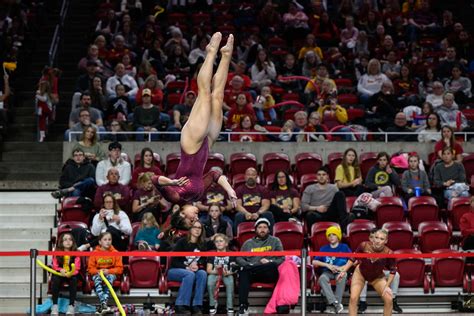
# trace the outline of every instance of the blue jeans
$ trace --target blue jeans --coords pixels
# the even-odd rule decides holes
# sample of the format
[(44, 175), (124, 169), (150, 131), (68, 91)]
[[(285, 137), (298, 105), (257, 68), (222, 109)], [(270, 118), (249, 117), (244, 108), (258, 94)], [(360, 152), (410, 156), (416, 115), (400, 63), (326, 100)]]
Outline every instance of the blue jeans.
[[(265, 122), (264, 110), (256, 108), (255, 111), (257, 118), (258, 121), (261, 122)], [(274, 108), (271, 108), (267, 110), (272, 121), (276, 121), (277, 119), (277, 114)]]
[(194, 287), (194, 297), (192, 302), (192, 306), (203, 306), (203, 298), (206, 287), (207, 277), (207, 273), (203, 270), (199, 270), (195, 272), (186, 269), (176, 268), (171, 268), (168, 272), (168, 280), (181, 282), (181, 285), (179, 289), (178, 294), (175, 305), (180, 306), (191, 306), (191, 299)]
[(77, 197), (82, 196), (82, 194), (83, 192), (88, 190), (94, 186), (95, 184), (95, 179), (91, 177), (87, 178), (86, 178), (73, 186), (75, 190), (70, 193), (70, 196)]
[(180, 130), (173, 125), (169, 125), (169, 126), (167, 129), (168, 132), (178, 132), (180, 133), (172, 134), (167, 134), (166, 136), (166, 140), (171, 141), (180, 141), (180, 135), (181, 137)]
[[(136, 134), (136, 141), (145, 141), (145, 135), (148, 141), (148, 134), (146, 133), (143, 131), (145, 131), (144, 127), (139, 127), (135, 130), (138, 132), (144, 132), (145, 133), (141, 134)], [(159, 137), (159, 135), (154, 132), (156, 134), (152, 134), (151, 137), (151, 141), (157, 141)]]
[[(230, 276), (222, 276), (222, 282), (224, 283), (226, 291), (226, 306), (227, 310), (233, 309), (234, 284), (234, 278), (231, 274)], [(208, 288), (209, 300), (210, 308), (217, 306), (217, 302), (214, 296), (214, 293), (218, 276), (214, 274), (208, 275)]]
[[(248, 222), (247, 221), (244, 214), (240, 212), (238, 212), (235, 216), (234, 222), (235, 226), (234, 227), (234, 235), (236, 235), (237, 231), (237, 227), (238, 227), (240, 223), (244, 222)], [(258, 217), (261, 218), (265, 218), (269, 220), (271, 225), (270, 230), (271, 231), (274, 224), (274, 219), (273, 214), (269, 211), (267, 211), (265, 212)]]

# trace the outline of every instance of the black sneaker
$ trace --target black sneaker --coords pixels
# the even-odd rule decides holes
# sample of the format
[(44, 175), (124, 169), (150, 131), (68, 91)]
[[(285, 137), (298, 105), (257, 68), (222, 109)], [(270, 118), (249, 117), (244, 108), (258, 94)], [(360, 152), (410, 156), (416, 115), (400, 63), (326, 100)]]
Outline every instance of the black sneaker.
[(358, 309), (358, 313), (360, 314), (364, 314), (366, 312), (367, 308), (367, 302), (365, 301), (360, 301), (359, 304)]
[(203, 315), (201, 306), (193, 306), (192, 309), (192, 315), (199, 315), (197, 316)]
[(403, 311), (401, 307), (399, 306), (396, 298), (394, 298), (393, 301), (393, 311), (397, 312), (398, 313), (403, 313)]
[(191, 315), (191, 313), (187, 307), (182, 305), (176, 305), (174, 310), (174, 314), (187, 315)]
[(242, 304), (239, 307), (239, 316), (247, 316), (248, 314), (248, 305)]

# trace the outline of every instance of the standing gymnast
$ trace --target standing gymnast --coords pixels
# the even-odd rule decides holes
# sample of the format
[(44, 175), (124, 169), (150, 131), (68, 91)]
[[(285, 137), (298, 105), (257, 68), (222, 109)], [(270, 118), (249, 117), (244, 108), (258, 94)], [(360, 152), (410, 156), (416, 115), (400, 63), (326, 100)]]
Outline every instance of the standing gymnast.
[[(213, 65), (217, 55), (222, 37), (221, 32), (215, 32), (206, 48), (207, 54), (197, 77), (198, 91), (198, 96), (193, 106), (187, 122), (181, 131), (180, 143), (181, 147), (181, 159), (175, 176), (176, 180), (185, 177), (190, 180), (182, 186), (168, 187), (161, 187), (164, 197), (169, 201), (182, 206), (192, 202), (200, 200), (202, 193), (215, 181), (223, 187), (232, 201), (237, 199), (235, 192), (219, 168), (212, 169), (204, 175), (204, 169), (210, 149), (217, 139), (221, 130), (223, 118), (223, 103), (224, 91), (231, 59), (234, 39), (233, 35), (229, 35), (226, 45), (220, 49), (221, 59), (216, 72), (213, 78)], [(154, 176), (153, 180), (154, 184), (158, 184), (159, 176)], [(188, 212), (196, 215), (197, 220), (197, 212)]]
[[(351, 258), (341, 270), (338, 280), (343, 278), (351, 267), (356, 263), (356, 267), (353, 274), (351, 282), (349, 309), (349, 315), (353, 316), (357, 315), (358, 302), (366, 281), (372, 286), (381, 297), (384, 303), (384, 310), (383, 315), (388, 316), (392, 315), (392, 292), (390, 286), (395, 276), (396, 270), (396, 266), (395, 259), (391, 258)], [(388, 232), (384, 229), (380, 229), (375, 232), (371, 242), (362, 242), (355, 252), (358, 253), (370, 253), (389, 254), (393, 252), (386, 246), (388, 239)], [(384, 274), (384, 270), (388, 270), (390, 274), (387, 280)]]

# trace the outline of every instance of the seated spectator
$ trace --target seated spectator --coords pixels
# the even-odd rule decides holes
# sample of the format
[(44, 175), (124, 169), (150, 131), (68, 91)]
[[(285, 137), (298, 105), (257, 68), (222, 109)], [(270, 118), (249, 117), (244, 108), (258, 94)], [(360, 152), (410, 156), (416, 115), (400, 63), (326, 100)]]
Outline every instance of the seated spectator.
[[(212, 204), (218, 204), (222, 212), (227, 214), (228, 216), (224, 215), (224, 219), (230, 222), (232, 222), (229, 216), (231, 216), (233, 216), (234, 208), (229, 198), (227, 193), (221, 186), (214, 182), (207, 190), (203, 195), (201, 200), (196, 202), (196, 206), (201, 213), (207, 214)], [(207, 216), (202, 216), (201, 219), (204, 220)]]
[(257, 117), (254, 110), (252, 106), (248, 101), (245, 93), (238, 94), (235, 103), (231, 107), (230, 111), (227, 114), (227, 120), (226, 127), (232, 129), (237, 129), (240, 124), (243, 116), (250, 116), (251, 120), (255, 121)]
[(262, 135), (255, 129), (255, 125), (250, 116), (246, 115), (241, 117), (240, 126), (232, 131), (237, 133), (231, 135), (231, 141), (250, 142), (258, 142), (263, 141)]
[(96, 210), (100, 209), (102, 202), (104, 193), (112, 193), (116, 201), (119, 205), (121, 209), (128, 212), (130, 209), (130, 198), (131, 196), (129, 186), (119, 183), (120, 177), (119, 171), (113, 167), (108, 170), (107, 175), (107, 183), (101, 185), (97, 188), (94, 200), (94, 205)]
[(404, 106), (415, 105), (419, 105), (419, 100), (417, 95), (418, 93), (418, 81), (414, 80), (412, 74), (410, 73), (410, 69), (407, 65), (403, 65), (400, 69), (400, 75), (398, 79), (394, 81), (395, 94), (398, 96), (399, 105), (400, 103)]
[(106, 83), (106, 94), (109, 99), (116, 97), (116, 91), (115, 89), (118, 84), (120, 84), (124, 86), (126, 90), (125, 95), (132, 101), (134, 101), (138, 90), (138, 86), (134, 78), (130, 76), (125, 73), (125, 67), (122, 63), (118, 63), (115, 67), (115, 75), (109, 77)]
[(115, 35), (115, 37), (112, 44), (112, 48), (109, 51), (107, 58), (107, 62), (113, 67), (117, 65), (121, 62), (122, 59), (125, 55), (134, 54), (130, 49), (125, 46), (125, 40), (123, 36), (121, 35)]
[(161, 232), (159, 225), (156, 220), (156, 219), (151, 212), (145, 213), (142, 218), (140, 227), (135, 237), (135, 244), (139, 250), (159, 250), (161, 241), (158, 237)]
[(151, 176), (146, 173), (139, 176), (137, 184), (138, 190), (136, 190), (133, 196), (132, 201), (132, 222), (140, 222), (146, 213), (151, 213), (155, 218), (162, 219), (162, 211), (165, 210), (166, 211), (169, 205), (157, 189), (153, 184), (151, 180)]
[(435, 14), (431, 10), (429, 1), (421, 1), (420, 9), (411, 11), (408, 17), (408, 24), (407, 29), (408, 37), (411, 42), (416, 42), (422, 33), (425, 34), (427, 33), (431, 35), (436, 33), (439, 29), (439, 25), (437, 23), (437, 18)]
[[(454, 150), (449, 147), (445, 147), (442, 151), (442, 163), (435, 164), (434, 171), (434, 177), (433, 179), (435, 187), (443, 189), (443, 193), (444, 199), (450, 200), (453, 197), (465, 197), (469, 196), (469, 188), (466, 184), (466, 173), (463, 164), (455, 161), (454, 158)], [(443, 205), (446, 203), (441, 203), (438, 205)]]
[(460, 65), (453, 65), (451, 72), (452, 75), (450, 79), (445, 82), (445, 88), (446, 92), (452, 93), (455, 97), (456, 102), (460, 104), (466, 104), (467, 102), (472, 96), (471, 87), (472, 89), (471, 81), (470, 79), (462, 75), (462, 71)]
[(303, 59), (308, 51), (313, 51), (317, 56), (320, 62), (321, 61), (323, 60), (323, 56), (321, 48), (317, 46), (317, 42), (315, 40), (315, 35), (311, 34), (307, 34), (309, 35), (306, 35), (305, 43), (298, 53), (298, 60), (303, 60)]
[[(151, 102), (151, 89), (143, 89), (142, 96), (143, 102), (141, 106), (135, 108), (133, 119), (134, 117), (133, 124), (134, 129), (138, 132), (157, 132), (160, 127), (161, 123), (160, 116), (160, 110), (155, 106)], [(136, 141), (145, 141), (145, 133), (141, 133), (136, 135)], [(158, 140), (158, 135), (156, 133), (151, 135), (151, 140)]]
[(231, 88), (231, 82), (234, 77), (237, 76), (241, 77), (243, 80), (243, 86), (242, 86), (244, 90), (247, 90), (251, 88), (251, 81), (250, 77), (246, 74), (247, 70), (247, 66), (245, 62), (246, 61), (240, 60), (235, 65), (233, 64), (234, 68), (234, 72), (229, 72), (227, 79), (227, 83), (226, 87), (227, 89)]
[(468, 127), (468, 123), (466, 118), (464, 114), (454, 106), (454, 95), (451, 93), (446, 93), (443, 98), (443, 104), (435, 110), (440, 118), (442, 126), (449, 126), (455, 130), (462, 130)]
[[(101, 127), (100, 132), (104, 130), (102, 117), (101, 113), (98, 109), (91, 106), (92, 102), (91, 95), (87, 92), (83, 92), (80, 97), (80, 102), (79, 106), (75, 109), (71, 111), (69, 118), (69, 129), (72, 129), (74, 125), (80, 121), (80, 114), (84, 108), (85, 109), (88, 110), (90, 117), (91, 122), (93, 122), (96, 126)], [(84, 115), (86, 113), (81, 113)]]
[(363, 181), (359, 164), (356, 150), (352, 148), (349, 148), (345, 150), (342, 160), (342, 163), (336, 167), (334, 181), (340, 191), (341, 191), (347, 196), (358, 196), (364, 192), (365, 190), (363, 185)]
[(190, 52), (188, 56), (188, 60), (191, 66), (195, 66), (196, 64), (204, 62), (207, 53), (206, 50), (206, 46), (208, 45), (209, 39), (205, 36), (199, 39), (199, 46), (195, 48)]
[(104, 90), (104, 88), (102, 84), (102, 78), (98, 76), (95, 76), (92, 80), (92, 86), (89, 92), (91, 97), (91, 106), (95, 108), (96, 108), (103, 113), (106, 111), (107, 107), (107, 101), (105, 97)]
[(416, 115), (416, 112), (412, 112), (412, 116), (408, 118), (412, 119), (412, 123), (411, 128), (415, 130), (416, 129), (418, 129), (427, 125), (427, 119), (429, 115), (434, 113), (434, 110), (432, 105), (428, 102), (423, 102), (422, 106), (421, 107), (421, 113), (418, 115)]
[(94, 44), (90, 44), (88, 48), (87, 56), (83, 57), (79, 62), (78, 65), (78, 69), (89, 74), (90, 70), (87, 68), (94, 66), (97, 73), (107, 75), (103, 73), (106, 71), (106, 66), (103, 62), (99, 56), (99, 48), (98, 46)]
[(281, 130), (280, 134), (275, 137), (277, 135), (267, 135), (267, 139), (268, 138), (274, 141), (290, 142), (295, 140), (293, 136), (293, 132), (295, 128), (295, 124), (293, 120), (290, 119), (285, 122), (282, 127)]
[(441, 140), (441, 125), (439, 117), (436, 113), (430, 113), (426, 121), (426, 125), (421, 128), (422, 129), (417, 130), (418, 136), (418, 141), (421, 142), (437, 142)]
[(447, 80), (448, 80), (448, 78), (452, 76), (452, 69), (455, 65), (459, 65), (459, 61), (456, 55), (457, 55), (455, 47), (450, 46), (446, 48), (446, 55), (444, 59), (440, 61), (438, 66), (437, 67), (437, 75), (443, 82)]
[[(340, 105), (339, 105), (336, 97), (329, 97), (318, 109), (318, 113), (322, 119), (322, 123), (329, 129), (341, 125), (345, 125), (348, 120), (348, 115), (346, 109)], [(348, 139), (343, 135), (346, 140), (351, 140), (350, 135)]]
[[(306, 135), (297, 135), (297, 141), (305, 141), (308, 139), (311, 141), (324, 141), (327, 139), (327, 135), (321, 133), (328, 132), (327, 127), (321, 123), (321, 117), (318, 111), (313, 111), (309, 116), (308, 122), (302, 131), (310, 133)], [(296, 116), (299, 112), (295, 113), (295, 123), (296, 121)], [(303, 116), (300, 113), (299, 116)], [(305, 113), (307, 112), (302, 112)], [(306, 121), (306, 116), (305, 119)]]
[[(65, 141), (70, 141), (72, 140), (79, 141), (81, 136), (84, 131), (85, 128), (91, 126), (97, 130), (99, 130), (99, 127), (92, 123), (91, 122), (90, 117), (90, 113), (89, 109), (80, 109), (79, 114), (79, 122), (73, 125), (70, 129), (66, 130), (64, 137)], [(76, 132), (73, 135), (72, 132)]]
[[(173, 108), (173, 123), (175, 124), (169, 126), (167, 130), (168, 131), (176, 132), (180, 132), (183, 127), (186, 123), (191, 112), (193, 106), (196, 99), (196, 92), (190, 90), (186, 92), (185, 99), (183, 104), (176, 104)], [(166, 136), (168, 140), (175, 141), (180, 141), (180, 134), (179, 133), (175, 134)]]
[(98, 35), (95, 39), (93, 44), (97, 46), (99, 50), (98, 55), (99, 59), (103, 60), (105, 65), (108, 67), (110, 67), (106, 60), (107, 57), (109, 52), (107, 46), (107, 42), (105, 36), (101, 35)]
[[(474, 196), (471, 196), (470, 201), (470, 211), (463, 214), (459, 221), (459, 225), (463, 239), (463, 243), (462, 246), (463, 250), (473, 250), (474, 248)], [(465, 260), (468, 263), (472, 263), (473, 259), (469, 258)]]
[(282, 15), (282, 20), (284, 28), (284, 36), (286, 40), (289, 47), (291, 47), (294, 39), (303, 39), (310, 31), (308, 23), (309, 18), (308, 18), (303, 9), (305, 8), (297, 2), (290, 2), (288, 5), (288, 11)]
[(174, 26), (170, 26), (169, 31), (171, 35), (171, 38), (164, 44), (164, 48), (168, 55), (177, 47), (182, 47), (184, 53), (188, 53), (190, 50), (190, 46), (187, 40), (183, 36), (183, 34), (179, 27)]
[[(157, 74), (157, 73), (153, 68), (151, 64), (148, 60), (144, 59), (143, 59), (139, 66), (137, 76), (137, 83), (140, 88), (144, 88), (144, 86), (145, 82), (148, 77), (154, 75), (156, 78)], [(137, 96), (141, 96), (141, 91), (137, 91)], [(147, 87), (151, 89), (155, 86), (155, 84), (151, 85), (150, 83), (151, 87)], [(160, 82), (159, 80), (160, 84), (161, 86), (161, 80)], [(139, 103), (138, 100), (137, 103)]]
[(120, 178), (119, 183), (123, 185), (128, 185), (131, 179), (131, 167), (130, 163), (124, 160), (121, 155), (122, 145), (118, 142), (111, 142), (108, 147), (109, 152), (108, 154), (108, 158), (99, 162), (96, 169), (96, 182), (98, 186), (105, 185), (108, 181), (106, 177), (109, 169), (114, 168), (118, 169)]
[(137, 36), (133, 30), (132, 31), (131, 21), (124, 21), (119, 29), (118, 35), (122, 36), (124, 38), (125, 46), (133, 48), (137, 46), (137, 40), (138, 40)]
[[(370, 54), (369, 47), (369, 38), (366, 31), (362, 30), (358, 34), (354, 49), (354, 53), (355, 55)], [(383, 70), (381, 71), (385, 73)]]
[(337, 98), (337, 88), (334, 81), (331, 79), (327, 78), (322, 81), (319, 92), (314, 94), (314, 97), (308, 107), (311, 111), (311, 108), (315, 107), (317, 110), (317, 106), (322, 107), (327, 104), (328, 101), (329, 103), (329, 98)]
[(324, 221), (331, 221), (339, 223), (344, 231), (349, 223), (352, 221), (353, 214), (347, 214), (345, 196), (343, 192), (338, 190), (337, 185), (329, 183), (329, 172), (327, 167), (323, 165), (317, 172), (317, 183), (307, 186), (304, 191), (302, 197), (302, 210), (309, 228), (311, 228), (314, 223)]
[[(251, 284), (255, 282), (276, 283), (279, 276), (278, 267), (283, 261), (285, 257), (279, 256), (242, 256), (236, 258), (237, 263), (240, 267), (239, 274), (239, 315), (248, 315), (248, 311), (249, 305), (248, 298)], [(283, 247), (279, 238), (271, 235), (271, 222), (266, 218), (259, 218), (255, 223), (255, 237), (245, 241), (240, 250), (243, 251), (259, 252), (266, 251), (282, 251)]]
[[(404, 112), (400, 112), (395, 115), (395, 118), (392, 126), (388, 127), (386, 130), (387, 133), (395, 133), (388, 135), (388, 141), (415, 141), (417, 136), (415, 132), (408, 126), (407, 118)], [(398, 133), (404, 133), (402, 134), (396, 134)]]
[(121, 210), (113, 194), (108, 192), (104, 194), (103, 199), (102, 207), (98, 213), (94, 216), (91, 231), (94, 236), (98, 236), (102, 233), (107, 232), (111, 233), (112, 237), (112, 244), (118, 251), (124, 251), (128, 248), (127, 240), (123, 237), (128, 236), (132, 233), (132, 229), (130, 221), (126, 213)]
[(84, 129), (81, 138), (82, 140), (77, 143), (73, 148), (79, 148), (83, 150), (86, 158), (88, 159), (95, 165), (100, 161), (106, 158), (106, 155), (98, 141), (97, 131), (93, 126), (89, 126)]
[[(307, 100), (312, 99), (310, 100), (315, 99), (314, 97), (310, 98), (311, 94), (321, 89), (323, 81), (326, 79), (333, 80), (331, 79), (329, 78), (329, 74), (328, 69), (326, 64), (322, 63), (318, 64), (316, 69), (316, 73), (315, 75), (310, 72), (311, 73), (305, 73), (304, 68), (304, 62), (303, 64), (303, 74), (304, 76), (312, 78), (311, 81), (306, 84), (304, 91)], [(333, 81), (334, 85), (330, 85), (334, 87), (336, 86), (334, 82), (335, 81)]]
[(151, 74), (145, 80), (143, 84), (139, 89), (136, 96), (136, 104), (139, 105), (143, 104), (142, 95), (144, 89), (149, 89), (151, 92), (151, 102), (161, 110), (163, 109), (163, 83), (155, 75)]
[(72, 158), (67, 160), (62, 170), (61, 176), (59, 180), (59, 186), (60, 190), (57, 190), (51, 193), (54, 199), (58, 199), (65, 196), (87, 196), (91, 194), (95, 186), (95, 182), (94, 178), (95, 174), (95, 167), (85, 157), (84, 151), (78, 147), (72, 150)]
[(393, 50), (388, 53), (387, 57), (387, 61), (383, 63), (382, 68), (382, 73), (384, 73), (390, 80), (394, 80), (399, 79), (401, 66), (396, 52)]
[(243, 94), (244, 94), (248, 103), (252, 101), (253, 99), (250, 93), (245, 91), (244, 86), (244, 80), (241, 76), (237, 75), (236, 75), (230, 80), (229, 84), (230, 82), (231, 89), (225, 91), (223, 107), (224, 111), (229, 111), (229, 110), (236, 105), (238, 95)]
[(155, 38), (152, 43), (151, 47), (145, 50), (143, 54), (142, 59), (150, 63), (154, 72), (155, 72), (158, 78), (163, 79), (165, 76), (165, 64), (167, 60), (167, 57), (161, 47), (163, 41), (159, 38)]
[(179, 45), (175, 45), (172, 51), (168, 55), (167, 60), (165, 64), (165, 71), (174, 75), (175, 75), (177, 80), (185, 80), (189, 75), (191, 69), (186, 53), (184, 52), (183, 47)]
[(276, 78), (280, 81), (278, 83), (285, 91), (294, 92), (301, 92), (302, 88), (301, 81), (296, 79), (289, 79), (281, 80), (281, 77), (301, 76), (302, 75), (301, 71), (301, 67), (296, 63), (294, 54), (288, 53), (285, 57), (283, 64), (277, 69), (278, 77)]
[(116, 142), (120, 142), (127, 141), (128, 139), (127, 135), (121, 132), (124, 132), (124, 127), (123, 129), (122, 123), (117, 120), (112, 120), (109, 125), (108, 128), (109, 133), (105, 135), (104, 134), (103, 140), (105, 141)]
[(235, 216), (234, 227), (235, 232), (240, 223), (250, 221), (255, 221), (260, 218), (264, 218), (268, 220), (269, 225), (273, 226), (274, 220), (273, 214), (269, 211), (270, 203), (270, 195), (268, 191), (264, 186), (257, 183), (257, 179), (258, 175), (256, 170), (253, 168), (248, 168), (245, 172), (245, 183), (237, 188), (236, 192), (238, 199), (236, 209), (238, 212)]
[(305, 55), (302, 65), (302, 75), (309, 78), (313, 78), (317, 73), (318, 65), (322, 63), (321, 62), (317, 57), (316, 53), (312, 51), (308, 51)]
[(278, 119), (276, 111), (273, 107), (275, 104), (275, 100), (271, 94), (271, 90), (270, 86), (263, 86), (261, 90), (260, 96), (257, 97), (254, 106), (255, 111), (259, 124), (266, 125), (267, 120), (265, 118), (264, 112), (267, 112), (272, 122), (275, 123)]
[(132, 188), (137, 188), (137, 183), (138, 177), (145, 173), (151, 176), (156, 175), (162, 175), (159, 164), (155, 161), (154, 156), (152, 149), (146, 147), (141, 150), (140, 159), (140, 164), (135, 166), (132, 175), (132, 180), (131, 182)]
[(405, 200), (408, 202), (409, 199), (414, 196), (431, 195), (431, 188), (428, 176), (426, 172), (420, 168), (420, 159), (416, 153), (413, 153), (409, 155), (408, 161), (409, 165), (409, 169), (404, 171), (402, 176), (401, 183), (401, 187), (403, 191)]
[(298, 191), (294, 188), (292, 182), (288, 173), (281, 170), (275, 173), (275, 179), (272, 185), (270, 192), (271, 204), (269, 210), (273, 215), (276, 222), (285, 222), (291, 220), (296, 221), (299, 216), (301, 201)]
[(345, 52), (352, 52), (356, 45), (356, 42), (358, 37), (359, 31), (354, 25), (354, 21), (353, 17), (349, 16), (345, 18), (345, 28), (341, 30), (340, 37), (340, 46), (343, 50)]
[(338, 42), (339, 36), (339, 30), (335, 23), (332, 21), (330, 16), (328, 12), (323, 11), (319, 18), (316, 22), (313, 29), (313, 34), (315, 34), (316, 38), (320, 44), (325, 47), (336, 46)]
[(367, 70), (367, 74), (364, 74), (359, 80), (358, 84), (357, 89), (360, 95), (360, 101), (364, 104), (368, 104), (370, 97), (377, 93), (381, 90), (383, 83), (389, 80), (386, 75), (381, 72), (380, 62), (376, 59), (370, 59)]
[[(423, 79), (419, 82), (418, 87), (419, 97), (420, 95), (421, 99), (426, 99), (428, 95), (432, 94), (434, 90), (434, 85), (437, 80), (435, 76), (434, 71), (432, 67), (430, 67), (426, 69)], [(442, 92), (441, 95), (443, 94)]]
[(449, 147), (453, 149), (454, 153), (455, 160), (461, 164), (463, 159), (462, 154), (464, 153), (463, 148), (460, 143), (456, 142), (453, 128), (446, 126), (442, 126), (440, 135), (442, 139), (436, 142), (435, 147), (436, 158), (442, 161), (442, 152), (445, 147)]
[[(326, 299), (328, 303), (330, 311), (337, 314), (343, 311), (342, 298), (345, 290), (347, 278), (347, 275), (337, 279), (337, 277), (342, 268), (347, 262), (349, 258), (325, 256), (323, 257), (314, 257), (312, 264), (315, 268), (320, 268), (320, 275), (318, 281), (321, 287), (322, 294)], [(340, 228), (336, 226), (331, 226), (326, 231), (326, 237), (329, 243), (318, 250), (322, 252), (347, 253), (353, 253), (346, 243), (341, 243), (342, 237), (342, 233)], [(331, 280), (336, 280), (336, 294), (334, 294), (331, 285)]]
[(377, 162), (374, 166), (369, 169), (365, 182), (365, 185), (374, 198), (384, 197), (388, 197), (393, 196), (395, 192), (395, 188), (400, 185), (400, 180), (398, 174), (391, 168), (390, 164), (390, 156), (385, 152), (379, 152), (377, 156)]
[(270, 59), (267, 54), (266, 50), (260, 49), (258, 52), (257, 59), (250, 69), (252, 82), (252, 87), (259, 89), (263, 88), (265, 86), (271, 85), (272, 81), (275, 80), (277, 75), (274, 63)]
[(116, 119), (123, 122), (127, 121), (129, 116), (132, 112), (132, 104), (130, 100), (126, 94), (126, 88), (121, 83), (115, 86), (116, 96), (110, 99), (109, 99), (106, 111), (105, 110), (105, 115), (108, 120)]
[[(226, 299), (227, 315), (234, 315), (233, 305), (234, 306), (233, 298), (234, 296), (234, 277), (236, 265), (236, 261), (235, 257), (226, 256), (223, 254), (225, 256), (208, 257), (206, 268), (208, 275), (207, 285), (208, 285), (209, 300), (210, 300), (209, 304), (210, 306), (209, 315), (215, 315), (217, 312), (218, 303), (213, 294), (215, 291), (218, 284), (219, 277), (221, 277), (226, 289)], [(229, 237), (219, 233), (214, 235), (213, 242), (217, 252), (229, 252)]]
[[(207, 279), (207, 272), (199, 266), (205, 265), (205, 257), (195, 256), (190, 256), (186, 257), (172, 257), (167, 276), (169, 281), (177, 281), (181, 283), (175, 303), (175, 314), (189, 314), (191, 308), (193, 314), (202, 315), (203, 297), (206, 289)], [(205, 234), (202, 223), (196, 221), (191, 227), (186, 237), (183, 237), (177, 241), (172, 250), (178, 252), (182, 251), (199, 253), (207, 250), (206, 244), (204, 240)]]
[[(426, 98), (426, 102), (428, 102), (432, 104), (435, 111), (443, 104), (444, 95), (445, 93), (443, 84), (439, 81), (435, 81), (433, 84), (432, 92), (427, 95)], [(458, 108), (456, 103), (455, 107)]]
[(131, 76), (131, 77), (135, 77), (137, 73), (137, 69), (136, 68), (132, 62), (132, 58), (131, 58), (130, 54), (126, 54), (121, 57), (120, 62), (124, 65), (125, 69), (125, 74)]
[(208, 215), (207, 219), (202, 222), (205, 232), (206, 241), (213, 240), (216, 236), (216, 234), (221, 234), (232, 240), (233, 234), (232, 225), (230, 221), (224, 218), (223, 213), (219, 204), (214, 203), (209, 206), (208, 212), (207, 210)]
[[(88, 61), (86, 65), (86, 73), (80, 75), (77, 79), (75, 89), (72, 100), (71, 105), (71, 111), (77, 109), (80, 105), (81, 95), (86, 92), (90, 92), (93, 86), (93, 81), (95, 77), (100, 76), (98, 72), (98, 66), (97, 62), (93, 61)], [(92, 104), (93, 107), (98, 107), (94, 104)]]
[(119, 24), (118, 20), (116, 18), (115, 10), (111, 9), (109, 10), (108, 10), (106, 15), (97, 23), (95, 30), (96, 33), (99, 33), (107, 36), (111, 36), (117, 32)]

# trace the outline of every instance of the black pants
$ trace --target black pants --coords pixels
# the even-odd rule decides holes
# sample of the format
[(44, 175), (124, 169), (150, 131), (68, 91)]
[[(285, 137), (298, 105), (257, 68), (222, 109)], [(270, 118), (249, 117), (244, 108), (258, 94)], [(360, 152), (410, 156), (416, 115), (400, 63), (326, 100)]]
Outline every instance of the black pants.
[[(464, 250), (474, 250), (474, 234), (472, 234), (465, 238), (462, 248)], [(474, 263), (474, 258), (472, 257), (467, 257), (466, 259), (466, 263), (470, 263), (470, 264)]]
[(346, 196), (358, 196), (365, 192), (365, 190), (363, 186), (362, 185), (358, 185), (354, 187), (349, 187), (341, 189), (339, 190), (342, 191), (345, 195)]
[(346, 207), (345, 195), (342, 191), (338, 191), (334, 196), (326, 212), (322, 213), (315, 211), (311, 212), (307, 212), (305, 215), (309, 230), (310, 230), (313, 224), (317, 222), (326, 221), (331, 221), (336, 222), (340, 224), (342, 230), (345, 231), (346, 226), (349, 224), (350, 220)]
[(290, 213), (285, 213), (283, 210), (283, 209), (276, 205), (272, 204), (273, 205), (270, 205), (269, 211), (273, 214), (275, 222), (284, 222), (289, 220), (289, 218), (294, 217), (295, 217), (295, 215)]
[(53, 304), (57, 304), (58, 302), (59, 293), (60, 289), (60, 286), (63, 281), (68, 281), (69, 283), (69, 295), (70, 305), (74, 305), (75, 299), (76, 299), (77, 287), (77, 277), (73, 276), (69, 278), (65, 277), (61, 277), (53, 274), (51, 278), (51, 282), (52, 298)]
[(252, 266), (246, 267), (239, 272), (239, 304), (243, 304), (248, 306), (248, 297), (251, 283), (256, 282), (273, 283), (277, 283), (279, 275), (278, 270), (278, 265), (273, 262)]

